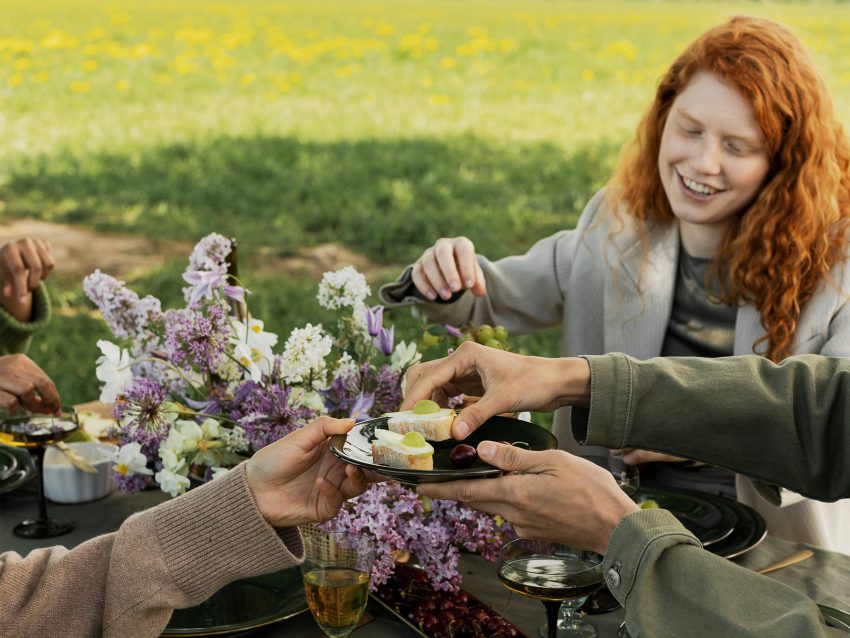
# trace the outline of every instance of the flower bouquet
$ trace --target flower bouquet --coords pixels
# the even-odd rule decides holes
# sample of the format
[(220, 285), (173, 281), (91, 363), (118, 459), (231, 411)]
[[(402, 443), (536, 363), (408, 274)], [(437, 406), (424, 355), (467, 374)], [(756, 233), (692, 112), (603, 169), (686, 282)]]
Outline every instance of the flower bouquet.
[[(415, 342), (395, 342), (394, 326), (384, 326), (384, 308), (366, 306), (371, 291), (364, 277), (351, 266), (325, 274), (318, 288), (318, 304), (341, 314), (332, 332), (312, 323), (293, 330), (277, 353), (278, 336), (265, 330), (263, 322), (249, 314), (250, 293), (234, 275), (231, 240), (213, 233), (195, 245), (183, 276), (185, 308), (164, 310), (156, 297), (140, 297), (122, 282), (98, 270), (84, 279), (84, 289), (121, 345), (101, 340), (96, 376), (103, 383), (100, 401), (113, 405), (119, 447), (113, 471), (119, 488), (128, 492), (156, 486), (175, 497), (190, 487), (190, 477), (211, 481), (254, 452), (321, 415), (367, 419), (399, 408), (404, 370), (421, 358)], [(504, 530), (501, 522), (453, 502), (430, 502), (397, 483), (374, 484), (366, 493), (348, 502), (337, 518), (325, 524), (327, 528), (370, 533), (380, 546), (372, 586), (385, 582), (392, 573), (397, 555), (413, 551), (428, 570), (434, 587), (455, 590), (461, 580), (456, 568), (460, 547), (494, 559)]]

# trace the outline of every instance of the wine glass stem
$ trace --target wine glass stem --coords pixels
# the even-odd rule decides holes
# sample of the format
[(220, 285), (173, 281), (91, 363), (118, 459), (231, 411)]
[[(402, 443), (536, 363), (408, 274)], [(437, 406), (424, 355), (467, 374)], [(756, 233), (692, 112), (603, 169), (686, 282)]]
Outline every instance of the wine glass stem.
[(543, 601), (546, 610), (547, 618), (548, 638), (557, 638), (558, 626), (558, 616), (561, 605), (561, 601), (549, 601)]
[(47, 521), (46, 500), (44, 490), (43, 468), (44, 464), (45, 448), (44, 446), (40, 446), (31, 450), (32, 455), (35, 457), (38, 476), (39, 503), (38, 508), (39, 511), (38, 516), (39, 520)]

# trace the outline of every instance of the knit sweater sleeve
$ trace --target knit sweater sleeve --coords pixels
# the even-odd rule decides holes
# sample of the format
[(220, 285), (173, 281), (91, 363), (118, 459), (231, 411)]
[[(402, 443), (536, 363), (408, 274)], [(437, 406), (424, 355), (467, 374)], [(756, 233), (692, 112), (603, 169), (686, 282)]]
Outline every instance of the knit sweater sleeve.
[(33, 291), (33, 298), (32, 315), (29, 321), (20, 321), (0, 305), (0, 355), (19, 353), (24, 353), (28, 350), (32, 336), (46, 326), (52, 315), (50, 298), (45, 285), (42, 281), (38, 288)]
[(158, 636), (169, 621), (173, 609), (198, 605), (228, 582), (293, 566), (303, 559), (302, 541), (297, 529), (275, 529), (263, 519), (246, 484), (244, 463), (222, 478), (198, 488), (181, 497), (130, 517), (116, 533), (97, 537), (69, 551), (60, 547), (35, 550), (25, 557), (11, 552), (0, 555), (0, 623), (6, 636), (67, 636), (71, 635), (134, 636)]

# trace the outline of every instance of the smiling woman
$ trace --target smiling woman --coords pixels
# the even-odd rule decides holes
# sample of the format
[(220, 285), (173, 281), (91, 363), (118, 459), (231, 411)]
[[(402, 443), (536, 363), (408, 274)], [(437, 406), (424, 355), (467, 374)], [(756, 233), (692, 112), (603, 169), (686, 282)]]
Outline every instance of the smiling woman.
[[(789, 29), (766, 19), (738, 17), (707, 31), (684, 50), (662, 77), (652, 102), (609, 185), (591, 200), (575, 229), (541, 240), (524, 255), (493, 262), (479, 255), (468, 238), (441, 238), (397, 281), (381, 290), (384, 302), (424, 304), (430, 321), (454, 324), (502, 324), (514, 335), (561, 324), (563, 355), (597, 354), (618, 351), (643, 359), (661, 355), (716, 356), (757, 353), (777, 361), (790, 354), (811, 353), (850, 357), (850, 267), (846, 264), (850, 219), (850, 147), (824, 84), (805, 47)], [(850, 522), (850, 502), (815, 503), (739, 476), (736, 495), (761, 512), (773, 534), (848, 552), (850, 540), (843, 531)], [(644, 482), (736, 494), (736, 477), (721, 468), (681, 466), (674, 457), (629, 450), (628, 462), (656, 461)], [(555, 429), (562, 446), (572, 441), (567, 411), (559, 411)]]

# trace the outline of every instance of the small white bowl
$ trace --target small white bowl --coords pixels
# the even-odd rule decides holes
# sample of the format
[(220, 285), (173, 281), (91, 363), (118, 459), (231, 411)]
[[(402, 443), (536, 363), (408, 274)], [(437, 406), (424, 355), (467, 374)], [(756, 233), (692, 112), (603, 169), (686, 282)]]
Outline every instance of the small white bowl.
[(46, 498), (56, 503), (80, 503), (95, 500), (106, 496), (112, 489), (114, 484), (112, 476), (112, 456), (117, 449), (116, 445), (100, 442), (76, 442), (68, 444), (70, 448), (92, 464), (97, 470), (97, 474), (85, 472), (74, 467), (60, 449), (50, 446), (46, 449), (44, 463), (44, 488)]

